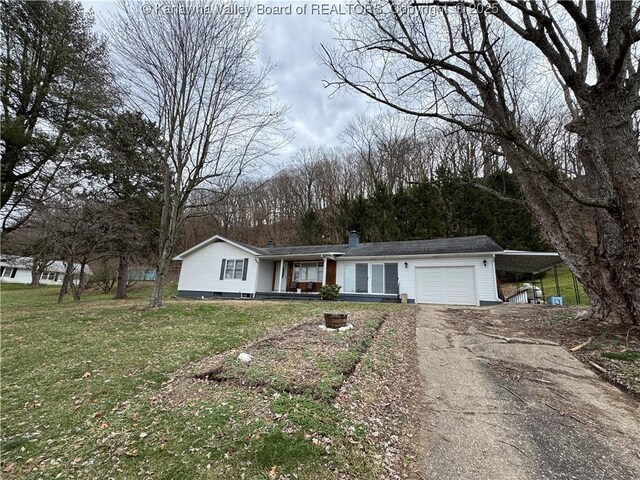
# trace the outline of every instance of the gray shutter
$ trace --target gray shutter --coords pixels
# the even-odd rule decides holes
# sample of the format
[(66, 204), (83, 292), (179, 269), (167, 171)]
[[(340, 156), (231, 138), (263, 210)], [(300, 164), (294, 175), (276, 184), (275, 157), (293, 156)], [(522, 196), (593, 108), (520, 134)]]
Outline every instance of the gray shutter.
[(242, 280), (245, 281), (247, 277), (248, 263), (249, 259), (245, 257), (243, 267)]
[(398, 294), (398, 263), (385, 263), (384, 268), (385, 266), (385, 293), (390, 294)]
[(222, 259), (220, 275), (220, 280), (223, 280), (224, 278), (225, 269), (226, 265), (226, 259)]
[(356, 293), (368, 293), (368, 264), (358, 263), (356, 266)]

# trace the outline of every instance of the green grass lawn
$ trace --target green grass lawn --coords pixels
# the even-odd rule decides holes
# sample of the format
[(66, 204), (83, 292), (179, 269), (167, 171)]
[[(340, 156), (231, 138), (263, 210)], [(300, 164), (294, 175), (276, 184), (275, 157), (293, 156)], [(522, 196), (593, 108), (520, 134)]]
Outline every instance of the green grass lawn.
[[(564, 305), (578, 305), (576, 297), (572, 276), (570, 270), (563, 265), (558, 267), (558, 281), (560, 289), (560, 296), (562, 296)], [(553, 269), (547, 271), (542, 279), (542, 283), (544, 288), (544, 293), (546, 298), (557, 295), (555, 279)], [(578, 286), (581, 305), (589, 305), (589, 300), (581, 284), (578, 281)], [(530, 280), (522, 279), (519, 284), (530, 283), (540, 285), (540, 280)]]
[[(560, 296), (562, 296), (565, 305), (577, 305), (578, 303), (576, 297), (572, 276), (570, 271), (565, 265), (557, 267), (558, 281), (560, 289)], [(546, 297), (556, 296), (556, 285), (553, 270), (549, 270), (543, 278), (542, 280)], [(581, 284), (578, 281), (578, 289), (581, 305), (589, 305), (589, 300)]]
[[(296, 324), (311, 316), (319, 317), (327, 305), (321, 302), (290, 302), (188, 301), (168, 298), (163, 309), (146, 310), (149, 287), (137, 288), (126, 301), (112, 300), (112, 295), (86, 294), (81, 302), (56, 304), (57, 288), (1, 285), (1, 408), (2, 436), (1, 441), (3, 478), (121, 478), (142, 477), (165, 478), (269, 478), (269, 470), (294, 473), (301, 478), (333, 478), (327, 467), (327, 449), (315, 442), (309, 432), (320, 432), (336, 443), (343, 441), (337, 426), (344, 418), (333, 406), (302, 395), (283, 397), (265, 388), (259, 396), (250, 388), (219, 389), (217, 396), (201, 395), (170, 407), (158, 399), (170, 374), (188, 362), (236, 348), (265, 336), (270, 329)], [(347, 309), (378, 316), (401, 305), (352, 304)], [(329, 458), (329, 463), (340, 464), (340, 458)]]

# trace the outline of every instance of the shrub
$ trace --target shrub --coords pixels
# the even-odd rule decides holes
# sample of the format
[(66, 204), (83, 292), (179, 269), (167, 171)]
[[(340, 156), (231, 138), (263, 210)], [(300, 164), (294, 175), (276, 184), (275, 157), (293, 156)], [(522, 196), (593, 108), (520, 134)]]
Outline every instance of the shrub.
[(335, 300), (339, 298), (341, 286), (333, 284), (334, 285), (326, 285), (322, 286), (320, 290), (321, 298), (325, 300)]

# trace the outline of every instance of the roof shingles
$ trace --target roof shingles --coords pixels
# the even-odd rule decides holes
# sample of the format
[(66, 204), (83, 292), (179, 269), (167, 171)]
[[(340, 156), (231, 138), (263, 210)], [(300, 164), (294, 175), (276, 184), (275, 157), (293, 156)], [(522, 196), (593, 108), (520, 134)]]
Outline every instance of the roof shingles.
[(258, 249), (271, 256), (279, 256), (323, 254), (334, 253), (349, 257), (403, 256), (472, 253), (500, 252), (504, 250), (490, 238), (484, 235), (461, 237), (439, 239), (389, 242), (361, 243), (356, 247), (349, 248), (348, 244), (281, 247), (276, 247), (269, 249)]

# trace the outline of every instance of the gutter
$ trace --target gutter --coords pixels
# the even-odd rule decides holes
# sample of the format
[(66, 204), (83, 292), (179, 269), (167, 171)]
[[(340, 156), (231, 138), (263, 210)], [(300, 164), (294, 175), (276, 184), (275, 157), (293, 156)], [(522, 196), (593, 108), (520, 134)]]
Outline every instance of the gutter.
[(367, 256), (342, 256), (340, 260), (356, 260), (360, 259), (364, 260), (377, 259), (403, 258), (404, 259), (419, 259), (427, 257), (430, 258), (436, 258), (443, 257), (447, 258), (464, 256), (465, 257), (472, 257), (489, 256), (503, 253), (503, 251), (489, 251), (485, 252), (472, 252), (454, 253), (432, 254), (389, 255)]

